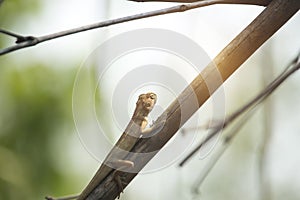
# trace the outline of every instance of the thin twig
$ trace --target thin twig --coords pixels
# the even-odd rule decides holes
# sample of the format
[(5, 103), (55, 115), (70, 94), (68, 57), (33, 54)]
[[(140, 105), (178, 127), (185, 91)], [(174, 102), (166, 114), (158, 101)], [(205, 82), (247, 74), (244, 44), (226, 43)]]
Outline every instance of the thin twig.
[[(251, 4), (256, 5), (265, 6), (269, 4), (271, 0), (231, 0), (230, 2), (227, 0), (221, 0), (225, 3), (223, 4)], [(166, 2), (183, 3), (191, 3), (204, 1), (206, 0), (129, 0), (127, 1), (142, 2)]]
[[(273, 102), (270, 97), (265, 103), (263, 107), (263, 113), (262, 117), (263, 125), (263, 129), (261, 137), (261, 142), (259, 146), (259, 151), (257, 159), (257, 178), (258, 182), (257, 187), (259, 194), (260, 200), (271, 200), (271, 183), (269, 180), (268, 158), (269, 154), (269, 150), (271, 145), (270, 143), (272, 138), (273, 116), (274, 115), (273, 108)], [(271, 80), (273, 76), (274, 66), (273, 68), (274, 63), (272, 62), (271, 47), (272, 46), (268, 45), (264, 53), (264, 59), (268, 60), (265, 67), (260, 67), (261, 73), (261, 81), (264, 88), (270, 80)]]
[(0, 33), (10, 36), (17, 38), (17, 39), (22, 38), (23, 38), (23, 36), (18, 34), (14, 33), (11, 32), (6, 30), (0, 29)]
[(192, 188), (192, 192), (195, 194), (199, 194), (199, 188), (209, 173), (213, 168), (225, 151), (236, 134), (240, 131), (243, 126), (253, 114), (256, 107), (254, 107), (248, 112), (242, 114), (245, 114), (243, 118), (239, 120), (239, 123), (234, 126), (232, 130), (230, 130), (230, 134), (225, 137), (222, 141), (222, 143), (220, 147), (217, 147), (220, 149), (217, 149), (209, 160), (205, 165), (203, 169), (202, 168), (201, 173), (197, 178), (197, 179), (193, 185)]
[(195, 147), (193, 151), (184, 158), (184, 160), (178, 165), (182, 167), (193, 155), (200, 150), (202, 146), (212, 139), (222, 128), (225, 128), (230, 124), (236, 119), (251, 108), (256, 106), (260, 104), (262, 102), (281, 84), (292, 74), (299, 69), (300, 65), (299, 61), (300, 53), (299, 55), (293, 64), (288, 66), (276, 79), (272, 82), (260, 93), (254, 98), (246, 104), (231, 115), (225, 119), (225, 122), (221, 121), (220, 125), (215, 126), (213, 130), (211, 132), (205, 139), (205, 140)]
[(180, 12), (182, 12), (193, 9), (212, 5), (217, 4), (234, 4), (232, 3), (240, 4), (263, 5), (267, 5), (268, 0), (264, 0), (263, 3), (259, 0), (206, 0), (204, 1), (187, 4), (178, 5), (171, 7), (163, 9), (147, 12), (129, 16), (119, 18), (105, 21), (92, 24), (59, 32), (43, 36), (37, 37), (39, 36), (23, 36), (18, 34), (3, 30), (1, 33), (17, 38), (17, 44), (0, 50), (0, 56), (14, 51), (33, 46), (46, 41), (62, 37), (73, 34), (90, 30), (109, 26), (122, 23), (136, 20), (146, 18)]
[[(226, 137), (222, 140), (222, 143), (220, 147), (215, 152), (213, 156), (204, 167), (204, 168), (201, 172), (200, 176), (197, 179), (193, 185), (192, 189), (193, 193), (198, 194), (199, 192), (199, 188), (209, 173), (215, 165), (216, 163), (223, 154), (227, 148), (234, 137), (238, 134), (240, 130), (243, 126), (254, 113), (257, 109), (259, 104), (255, 104), (248, 112), (242, 113), (243, 117), (239, 120), (238, 124), (236, 124)], [(295, 72), (300, 68), (300, 63), (295, 62), (293, 65), (288, 65), (288, 67), (274, 80), (278, 80), (278, 81), (278, 85), (266, 96), (266, 98), (282, 83), (291, 75)], [(282, 79), (282, 82), (280, 81), (277, 79)], [(296, 60), (300, 57), (300, 53), (299, 55)], [(281, 75), (285, 74), (285, 76)]]

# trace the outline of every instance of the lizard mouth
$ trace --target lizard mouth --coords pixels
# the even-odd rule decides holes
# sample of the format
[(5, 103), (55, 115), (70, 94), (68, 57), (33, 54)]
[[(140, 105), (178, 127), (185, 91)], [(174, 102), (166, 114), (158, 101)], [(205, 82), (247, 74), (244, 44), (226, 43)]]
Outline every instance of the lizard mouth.
[(149, 110), (151, 110), (153, 107), (153, 103), (149, 102), (145, 103), (145, 108)]

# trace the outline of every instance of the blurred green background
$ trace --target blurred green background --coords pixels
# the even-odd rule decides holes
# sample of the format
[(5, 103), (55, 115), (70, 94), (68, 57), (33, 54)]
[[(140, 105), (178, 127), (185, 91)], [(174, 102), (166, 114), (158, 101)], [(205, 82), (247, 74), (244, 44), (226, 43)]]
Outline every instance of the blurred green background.
[[(58, 157), (64, 157), (61, 153), (64, 149), (62, 142), (60, 147), (58, 141), (72, 134), (73, 127), (71, 103), (72, 90), (75, 74), (75, 68), (54, 68), (51, 64), (43, 63), (36, 59), (26, 58), (27, 62), (19, 61), (9, 56), (4, 56), (0, 58), (0, 168), (0, 199), (42, 199), (45, 195), (55, 191), (63, 193), (72, 187), (73, 177), (62, 172), (57, 166)], [(0, 8), (0, 27), (4, 27), (8, 29), (18, 26), (20, 18), (24, 18), (37, 15), (41, 9), (41, 1), (35, 0), (26, 1), (18, 0), (4, 1)], [(12, 43), (14, 39), (1, 35), (0, 40), (0, 44), (1, 48)]]
[[(80, 192), (91, 178), (99, 163), (89, 155), (80, 143), (77, 136), (72, 114), (72, 90), (78, 67), (91, 51), (112, 34), (118, 33), (137, 28), (153, 27), (170, 29), (187, 35), (197, 42), (213, 57), (263, 9), (258, 7), (216, 6), (183, 14), (163, 16), (156, 18), (143, 20), (109, 28), (57, 39), (31, 48), (25, 49), (0, 57), (0, 200), (21, 200), (43, 199), (45, 195), (61, 196)], [(177, 168), (177, 163), (154, 173), (138, 176), (121, 197), (121, 199), (259, 199), (259, 176), (257, 171), (262, 141), (262, 135), (266, 132), (265, 111), (271, 119), (271, 130), (273, 134), (267, 159), (267, 171), (270, 178), (272, 199), (300, 199), (300, 181), (297, 172), (300, 167), (299, 150), (299, 118), (299, 75), (297, 74), (274, 95), (272, 109), (259, 111), (233, 143), (210, 174), (201, 191), (201, 195), (191, 194), (191, 187), (206, 161), (197, 158), (182, 169)], [(4, 0), (0, 8), (0, 27), (23, 34), (42, 35), (98, 21), (119, 17), (172, 5), (167, 3), (159, 4), (152, 3), (144, 5), (123, 1), (112, 2), (108, 1), (72, 1)], [(225, 84), (226, 102), (226, 112), (230, 113), (256, 94), (264, 86), (263, 79), (269, 81), (298, 53), (300, 45), (300, 18), (298, 14), (265, 45)], [(14, 40), (6, 36), (0, 35), (0, 49), (13, 44)], [(266, 66), (270, 70), (266, 72), (260, 70)], [(195, 22), (200, 23), (199, 27), (195, 27)], [(267, 78), (263, 78), (263, 73), (267, 73)], [(208, 120), (204, 114), (203, 121)]]

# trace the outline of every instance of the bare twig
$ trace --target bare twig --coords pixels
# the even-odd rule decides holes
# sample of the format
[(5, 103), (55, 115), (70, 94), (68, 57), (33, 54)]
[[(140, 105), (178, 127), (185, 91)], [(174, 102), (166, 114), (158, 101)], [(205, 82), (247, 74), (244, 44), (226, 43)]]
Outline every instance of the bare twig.
[[(272, 131), (273, 113), (274, 115), (273, 108), (273, 102), (271, 98), (266, 101), (263, 107), (263, 117), (262, 122), (263, 129), (261, 138), (261, 142), (259, 146), (259, 150), (257, 164), (257, 174), (258, 182), (257, 187), (259, 194), (261, 200), (271, 200), (271, 183), (269, 180), (269, 171), (268, 164), (269, 164), (268, 160), (270, 144), (272, 138), (272, 134), (273, 130)], [(274, 66), (273, 68), (274, 63), (272, 62), (271, 47), (272, 46), (268, 45), (263, 52), (263, 59), (269, 61), (265, 63), (266, 66), (260, 68), (262, 76), (261, 75), (262, 84), (264, 88), (270, 80), (271, 80), (273, 76)]]
[(20, 43), (28, 40), (32, 40), (35, 39), (31, 36), (24, 36), (11, 32), (6, 30), (0, 29), (0, 33), (2, 33), (2, 34), (10, 36), (16, 38), (16, 43)]
[[(254, 113), (254, 112), (259, 104), (255, 104), (250, 110), (244, 113), (242, 113), (243, 117), (239, 120), (238, 124), (236, 124), (226, 137), (222, 140), (221, 146), (216, 151), (213, 156), (204, 167), (204, 169), (202, 170), (200, 175), (195, 182), (193, 186), (192, 191), (196, 194), (200, 193), (198, 192), (199, 188), (209, 173), (215, 165), (216, 163), (223, 154), (227, 148), (234, 137), (238, 134), (240, 130), (243, 126)], [(288, 65), (288, 66), (285, 71), (282, 72), (270, 85), (274, 82), (274, 89), (267, 94), (266, 98), (272, 93), (274, 92), (276, 88), (280, 85), (295, 72), (300, 69), (300, 61), (293, 63), (293, 65)], [(300, 53), (297, 58), (299, 59), (300, 57)]]
[[(192, 152), (186, 156), (186, 158), (178, 165), (182, 166), (196, 153), (200, 150), (202, 146), (212, 139), (219, 131), (226, 127), (243, 114), (248, 111), (251, 110), (261, 103), (279, 86), (291, 75), (296, 71), (299, 69), (300, 65), (299, 61), (288, 66), (273, 82), (272, 82), (260, 93), (254, 98), (235, 112), (225, 119), (225, 122), (220, 123), (220, 125), (215, 127), (211, 132), (200, 144), (196, 146)], [(300, 57), (300, 53), (299, 55), (298, 59)]]
[(255, 107), (248, 112), (242, 114), (244, 114), (242, 119), (239, 120), (239, 123), (234, 126), (232, 130), (230, 130), (230, 134), (227, 135), (222, 141), (221, 146), (217, 147), (212, 156), (205, 165), (200, 174), (197, 178), (195, 182), (192, 187), (192, 192), (197, 195), (198, 193), (199, 195), (199, 189), (201, 185), (209, 173), (213, 168), (225, 151), (236, 134), (240, 131), (243, 126), (248, 120), (252, 115), (254, 113)]
[[(231, 1), (225, 0), (221, 0), (220, 5), (223, 1), (224, 4), (248, 4), (264, 6), (268, 5), (271, 1), (272, 0), (229, 0)], [(167, 2), (184, 3), (192, 3), (204, 1), (206, 0), (129, 0), (127, 1), (142, 2)]]
[(2, 29), (1, 33), (17, 38), (17, 44), (0, 50), (0, 56), (14, 51), (33, 46), (46, 41), (62, 37), (73, 34), (90, 30), (109, 26), (122, 23), (136, 20), (146, 18), (173, 13), (182, 12), (193, 9), (212, 5), (217, 4), (227, 4), (238, 3), (256, 5), (266, 5), (271, 0), (264, 0), (263, 3), (259, 0), (241, 0), (239, 1), (235, 0), (207, 0), (199, 2), (179, 5), (167, 8), (134, 15), (119, 18), (105, 21), (92, 24), (84, 26), (63, 31), (43, 36), (24, 36), (14, 33), (9, 32)]

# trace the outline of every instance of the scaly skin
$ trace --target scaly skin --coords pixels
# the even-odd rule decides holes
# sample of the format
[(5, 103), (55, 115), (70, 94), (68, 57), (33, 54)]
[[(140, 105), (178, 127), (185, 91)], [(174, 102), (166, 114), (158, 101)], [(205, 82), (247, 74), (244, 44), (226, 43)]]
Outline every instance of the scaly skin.
[[(143, 131), (148, 124), (147, 117), (152, 110), (157, 100), (156, 94), (152, 93), (147, 93), (145, 94), (141, 94), (138, 99), (134, 113), (129, 123), (124, 132), (119, 139), (102, 164), (88, 185), (79, 196), (77, 200), (82, 200), (86, 199), (93, 190), (111, 173), (117, 169), (123, 167), (119, 164), (122, 163), (126, 166), (134, 165), (132, 161), (123, 160), (133, 147), (137, 141), (143, 133)], [(116, 166), (112, 167), (115, 162)]]

